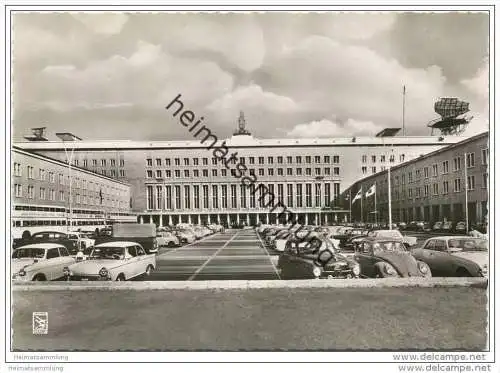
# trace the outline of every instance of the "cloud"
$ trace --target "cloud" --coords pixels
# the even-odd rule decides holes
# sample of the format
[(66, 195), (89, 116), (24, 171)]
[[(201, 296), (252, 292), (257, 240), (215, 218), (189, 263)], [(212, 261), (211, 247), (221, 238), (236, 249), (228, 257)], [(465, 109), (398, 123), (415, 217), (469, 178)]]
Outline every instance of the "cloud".
[(325, 17), (321, 17), (318, 28), (327, 36), (339, 40), (363, 40), (372, 38), (377, 34), (391, 29), (395, 23), (396, 17), (395, 13), (342, 13), (338, 14), (330, 14)]
[(483, 98), (487, 99), (489, 95), (489, 65), (485, 64), (477, 71), (476, 76), (470, 79), (465, 79), (461, 81), (461, 85), (462, 84), (476, 95)]
[(98, 34), (109, 35), (118, 34), (122, 29), (128, 19), (127, 15), (123, 13), (76, 13), (71, 15), (80, 22), (84, 24), (89, 29)]
[(384, 128), (383, 126), (377, 125), (372, 122), (366, 121), (358, 121), (351, 119), (349, 119), (343, 124), (326, 119), (323, 119), (319, 121), (313, 121), (309, 123), (301, 124), (296, 125), (291, 131), (287, 132), (286, 136), (293, 138), (337, 137), (344, 137), (364, 135), (367, 136), (372, 135), (372, 136)]

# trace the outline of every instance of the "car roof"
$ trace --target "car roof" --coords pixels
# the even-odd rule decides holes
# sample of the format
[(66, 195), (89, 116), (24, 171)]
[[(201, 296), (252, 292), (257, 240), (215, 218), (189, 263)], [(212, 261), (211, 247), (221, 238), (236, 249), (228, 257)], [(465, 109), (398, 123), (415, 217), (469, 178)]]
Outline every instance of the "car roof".
[(138, 245), (141, 246), (139, 243), (130, 241), (110, 241), (108, 242), (102, 243), (94, 246), (94, 248), (105, 247), (111, 247), (115, 246), (116, 247), (120, 247), (125, 248), (125, 247)]
[(485, 238), (479, 237), (468, 236), (464, 235), (459, 235), (461, 236), (442, 236), (432, 237), (427, 240), (436, 239), (440, 239), (444, 240), (451, 239), (477, 239), (486, 240)]
[(362, 240), (366, 241), (377, 242), (390, 242), (394, 241), (399, 242), (403, 242), (403, 240), (401, 239), (389, 237), (366, 237)]
[(35, 244), (30, 244), (21, 246), (15, 249), (18, 250), (18, 249), (37, 248), (46, 249), (55, 248), (66, 247), (62, 245), (55, 243), (33, 243)]
[(40, 231), (33, 233), (33, 235), (42, 234), (52, 234), (54, 233), (66, 235), (67, 234), (66, 232), (54, 231)]

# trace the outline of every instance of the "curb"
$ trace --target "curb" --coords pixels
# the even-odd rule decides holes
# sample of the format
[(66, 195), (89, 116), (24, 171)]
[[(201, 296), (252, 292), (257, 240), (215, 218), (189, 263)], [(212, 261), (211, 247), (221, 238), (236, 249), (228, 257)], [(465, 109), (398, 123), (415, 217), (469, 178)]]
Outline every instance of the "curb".
[(383, 279), (336, 279), (314, 280), (226, 280), (200, 281), (158, 281), (124, 282), (55, 282), (43, 284), (36, 282), (13, 282), (12, 291), (34, 291), (99, 290), (103, 291), (114, 290), (194, 290), (221, 289), (253, 289), (306, 288), (379, 288), (412, 287), (432, 288), (437, 287), (469, 287), (486, 289), (488, 285), (488, 279), (484, 278), (385, 278)]

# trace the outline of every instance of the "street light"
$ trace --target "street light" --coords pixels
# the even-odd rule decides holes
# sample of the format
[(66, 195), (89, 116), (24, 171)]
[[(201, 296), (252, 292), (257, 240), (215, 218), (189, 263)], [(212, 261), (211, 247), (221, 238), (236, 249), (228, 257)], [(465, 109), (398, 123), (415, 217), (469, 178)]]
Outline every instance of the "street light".
[[(72, 217), (73, 217), (72, 210), (72, 165), (74, 149), (73, 142), (79, 140), (83, 140), (72, 133), (65, 132), (63, 133), (56, 133), (57, 137), (62, 140), (68, 165), (69, 175), (69, 225), (72, 229), (73, 224)], [(68, 158), (68, 151), (66, 146), (66, 142), (72, 142), (71, 151)], [(67, 224), (67, 226), (67, 232), (69, 229)]]
[[(389, 226), (389, 230), (392, 230), (392, 207), (391, 184), (391, 165), (390, 158), (389, 156), (388, 173), (388, 214)], [(384, 140), (385, 137), (394, 137), (398, 133), (401, 128), (386, 128), (378, 133), (375, 137), (381, 137), (382, 139), (383, 148), (385, 149), (385, 145)], [(392, 143), (391, 148), (391, 153), (393, 153), (394, 147)]]

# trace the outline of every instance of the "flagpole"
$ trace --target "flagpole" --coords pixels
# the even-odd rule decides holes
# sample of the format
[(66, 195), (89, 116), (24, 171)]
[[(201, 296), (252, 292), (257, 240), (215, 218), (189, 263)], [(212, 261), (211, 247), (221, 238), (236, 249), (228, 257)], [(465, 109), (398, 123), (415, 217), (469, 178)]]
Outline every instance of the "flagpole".
[(349, 203), (350, 201), (349, 208), (349, 213), (350, 215), (349, 220), (351, 224), (352, 222), (352, 190), (350, 190), (349, 193)]
[(377, 216), (377, 192), (376, 183), (374, 184), (375, 186), (375, 193), (374, 197), (375, 207), (375, 223), (377, 224), (378, 221)]
[(365, 222), (364, 221), (363, 210), (363, 193), (362, 184), (361, 187), (361, 223)]
[(468, 182), (467, 163), (467, 153), (464, 153), (464, 162), (465, 190), (465, 201), (466, 227), (466, 235), (468, 232), (469, 227), (468, 214)]
[(392, 212), (391, 193), (391, 175), (390, 170), (391, 168), (389, 163), (388, 172), (388, 210), (389, 226), (389, 230), (392, 230)]

